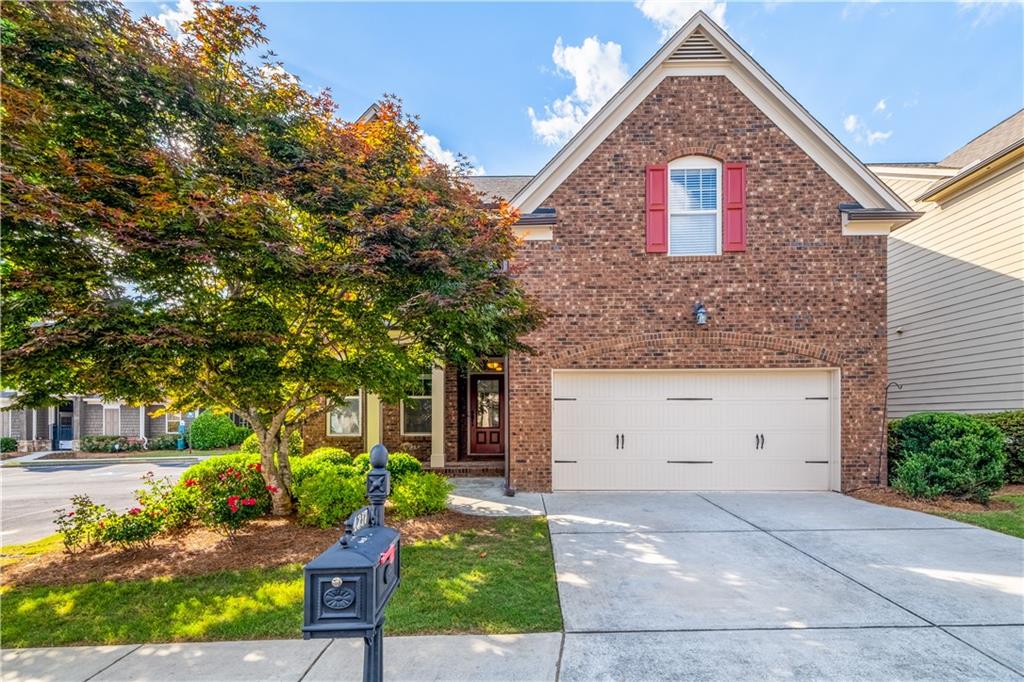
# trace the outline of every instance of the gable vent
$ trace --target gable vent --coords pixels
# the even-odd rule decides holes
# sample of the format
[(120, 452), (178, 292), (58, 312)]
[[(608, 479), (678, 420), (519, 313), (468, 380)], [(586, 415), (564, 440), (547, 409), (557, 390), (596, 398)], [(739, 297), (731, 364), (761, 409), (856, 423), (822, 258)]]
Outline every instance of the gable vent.
[(696, 30), (668, 57), (667, 62), (725, 61), (726, 57), (716, 45), (702, 31)]

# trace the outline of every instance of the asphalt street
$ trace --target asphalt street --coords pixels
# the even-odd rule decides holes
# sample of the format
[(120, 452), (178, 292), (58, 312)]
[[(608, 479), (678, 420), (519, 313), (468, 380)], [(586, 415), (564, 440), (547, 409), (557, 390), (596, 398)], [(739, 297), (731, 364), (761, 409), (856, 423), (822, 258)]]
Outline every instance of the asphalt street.
[(141, 477), (150, 470), (158, 477), (168, 476), (175, 482), (189, 464), (164, 464), (134, 463), (126, 464), (73, 465), (21, 467), (5, 467), (0, 470), (0, 490), (2, 497), (0, 508), (0, 545), (19, 544), (42, 538), (55, 532), (53, 524), (55, 510), (68, 506), (71, 495), (86, 493), (97, 503), (119, 510), (130, 508), (134, 502), (133, 491), (141, 486)]

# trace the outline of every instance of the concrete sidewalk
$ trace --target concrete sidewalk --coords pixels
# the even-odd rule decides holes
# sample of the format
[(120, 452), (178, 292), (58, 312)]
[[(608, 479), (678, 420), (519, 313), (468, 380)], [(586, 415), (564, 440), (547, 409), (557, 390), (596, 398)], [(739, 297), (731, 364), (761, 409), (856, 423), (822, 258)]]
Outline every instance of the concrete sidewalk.
[[(307, 682), (357, 682), (362, 679), (362, 640), (282, 640), (28, 649), (2, 651), (0, 677), (5, 682), (174, 682), (252, 682), (256, 681)], [(529, 681), (554, 680), (562, 642), (562, 633), (533, 634), (385, 637), (385, 677), (389, 682), (438, 680)]]

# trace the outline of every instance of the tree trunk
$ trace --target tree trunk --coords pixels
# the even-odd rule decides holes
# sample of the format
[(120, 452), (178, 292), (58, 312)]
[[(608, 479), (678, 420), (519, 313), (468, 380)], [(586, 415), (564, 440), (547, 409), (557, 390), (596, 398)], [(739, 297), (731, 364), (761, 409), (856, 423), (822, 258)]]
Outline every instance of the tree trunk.
[[(263, 478), (269, 488), (272, 501), (272, 514), (276, 516), (286, 516), (292, 513), (292, 499), (290, 487), (286, 482), (274, 457), (280, 447), (280, 429), (268, 429), (260, 434), (261, 460)], [(287, 452), (285, 447), (285, 452), (281, 457), (287, 466)]]

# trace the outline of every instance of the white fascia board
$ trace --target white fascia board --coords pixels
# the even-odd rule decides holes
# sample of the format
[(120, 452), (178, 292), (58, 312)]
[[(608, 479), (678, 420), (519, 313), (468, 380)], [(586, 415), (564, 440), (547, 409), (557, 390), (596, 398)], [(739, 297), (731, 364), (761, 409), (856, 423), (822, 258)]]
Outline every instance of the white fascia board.
[(518, 238), (523, 241), (551, 241), (553, 238), (553, 230), (551, 226), (540, 226), (518, 227), (513, 226), (513, 231)]
[[(724, 75), (784, 132), (864, 207), (908, 211), (912, 210), (899, 196), (877, 177), (812, 116), (703, 12), (698, 12), (616, 93), (509, 203), (525, 214), (534, 211), (667, 76)], [(729, 58), (728, 62), (665, 63), (666, 58), (699, 26)]]
[(952, 177), (958, 173), (957, 169), (942, 167), (896, 166), (881, 164), (871, 164), (867, 167), (879, 177), (898, 177), (916, 179), (941, 178)]
[(842, 235), (847, 236), (888, 236), (898, 221), (902, 225), (908, 221), (904, 220), (883, 219), (873, 220), (849, 220), (847, 213), (842, 213)]

